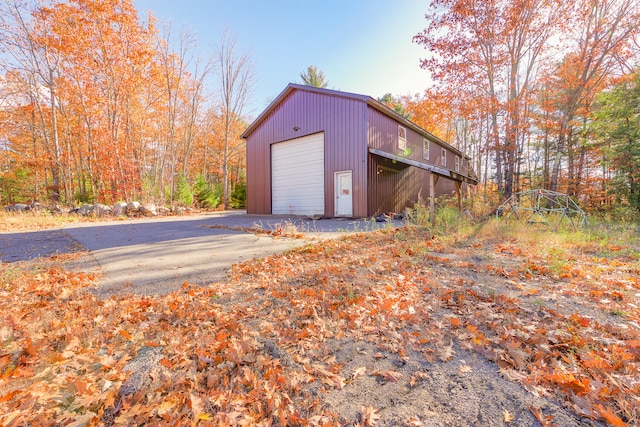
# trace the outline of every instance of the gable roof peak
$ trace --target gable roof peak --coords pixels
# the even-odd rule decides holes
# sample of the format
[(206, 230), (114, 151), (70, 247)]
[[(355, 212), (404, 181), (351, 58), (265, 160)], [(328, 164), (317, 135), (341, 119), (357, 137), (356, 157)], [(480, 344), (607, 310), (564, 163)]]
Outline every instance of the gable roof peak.
[(432, 141), (450, 149), (464, 157), (468, 157), (456, 148), (396, 112), (371, 96), (318, 87), (295, 83), (289, 83), (285, 88), (267, 107), (249, 126), (242, 134), (241, 138), (246, 139), (260, 124), (287, 96), (295, 91), (303, 91), (357, 100), (365, 103), (369, 106), (394, 119), (399, 123), (412, 129)]

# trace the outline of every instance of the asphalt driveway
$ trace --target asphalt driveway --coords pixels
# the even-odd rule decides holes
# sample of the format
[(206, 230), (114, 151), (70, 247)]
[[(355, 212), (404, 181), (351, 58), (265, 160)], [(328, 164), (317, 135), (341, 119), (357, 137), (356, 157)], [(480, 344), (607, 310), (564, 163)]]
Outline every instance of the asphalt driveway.
[[(87, 250), (89, 254), (78, 263), (78, 268), (98, 272), (100, 276), (96, 293), (101, 296), (124, 292), (151, 294), (168, 293), (178, 288), (185, 282), (204, 285), (217, 281), (225, 280), (228, 270), (232, 264), (255, 258), (259, 258), (307, 244), (310, 240), (335, 237), (345, 233), (368, 231), (389, 225), (368, 220), (343, 220), (331, 219), (313, 220), (290, 217), (248, 215), (243, 212), (221, 212), (200, 215), (69, 224), (60, 229), (34, 232), (6, 233), (0, 234), (0, 258), (4, 262), (31, 260), (41, 257)], [(274, 237), (267, 234), (248, 232), (249, 228), (259, 228), (270, 232), (282, 229), (303, 234), (303, 238)], [(396, 221), (395, 226), (402, 225)]]

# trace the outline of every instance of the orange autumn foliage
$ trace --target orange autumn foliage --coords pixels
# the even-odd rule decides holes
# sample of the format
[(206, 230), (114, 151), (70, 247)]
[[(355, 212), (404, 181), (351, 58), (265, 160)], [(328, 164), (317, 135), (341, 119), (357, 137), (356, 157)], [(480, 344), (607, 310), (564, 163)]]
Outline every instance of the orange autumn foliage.
[[(7, 144), (16, 159), (0, 159), (10, 174), (25, 168), (33, 175), (32, 192), (19, 194), (20, 201), (45, 200), (52, 197), (70, 205), (77, 201), (114, 202), (118, 200), (144, 199), (172, 203), (178, 174), (182, 174), (192, 183), (200, 173), (211, 183), (218, 181), (218, 165), (210, 166), (219, 157), (220, 136), (206, 116), (215, 116), (218, 108), (204, 97), (204, 77), (209, 71), (211, 64), (196, 64), (193, 40), (182, 34), (177, 53), (170, 49), (175, 43), (170, 32), (160, 33), (152, 14), (143, 23), (131, 0), (116, 2), (78, 0), (32, 3), (10, 0), (0, 10), (4, 25), (0, 26), (2, 48), (12, 52), (16, 60), (6, 64), (7, 73), (0, 86), (0, 90), (13, 94), (1, 112), (11, 119), (2, 120), (2, 135), (7, 135)], [(234, 156), (229, 160), (233, 184), (243, 177), (244, 153), (239, 136), (242, 130), (233, 128), (230, 137), (234, 146)]]

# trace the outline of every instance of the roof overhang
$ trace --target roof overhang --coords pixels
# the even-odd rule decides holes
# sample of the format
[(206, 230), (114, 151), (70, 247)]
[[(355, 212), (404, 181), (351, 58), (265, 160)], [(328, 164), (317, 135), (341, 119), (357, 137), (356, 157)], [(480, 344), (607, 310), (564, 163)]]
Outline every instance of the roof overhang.
[(452, 179), (456, 181), (463, 182), (474, 185), (477, 185), (477, 180), (468, 177), (452, 171), (448, 169), (425, 163), (397, 155), (373, 148), (369, 148), (370, 153), (383, 157), (428, 171), (432, 173)]

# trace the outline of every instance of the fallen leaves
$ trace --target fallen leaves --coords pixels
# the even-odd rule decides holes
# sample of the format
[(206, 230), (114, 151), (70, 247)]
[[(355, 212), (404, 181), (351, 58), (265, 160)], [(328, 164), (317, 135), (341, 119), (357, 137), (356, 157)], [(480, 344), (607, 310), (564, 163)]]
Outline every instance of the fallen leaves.
[(362, 424), (365, 426), (375, 426), (378, 421), (381, 417), (373, 407), (369, 406), (362, 409), (361, 414)]
[(608, 408), (607, 408), (602, 405), (596, 404), (595, 408), (606, 422), (615, 427), (625, 427), (628, 425), (624, 422)]
[(459, 369), (460, 373), (468, 373), (473, 372), (473, 368), (471, 366), (465, 365), (461, 365)]
[(576, 378), (573, 374), (569, 374), (556, 372), (549, 376), (549, 380), (554, 382), (563, 390), (569, 393), (574, 393), (579, 396), (586, 394), (591, 390), (590, 381), (586, 378)]
[(449, 345), (443, 345), (438, 348), (438, 356), (441, 361), (446, 362), (452, 359), (453, 357), (456, 353), (454, 349), (453, 348), (453, 343), (454, 342), (450, 341)]
[(363, 366), (356, 369), (354, 371), (351, 376), (350, 381), (354, 380), (358, 377), (366, 374), (366, 367)]
[(125, 338), (125, 339), (130, 340), (132, 336), (131, 335), (128, 331), (122, 329), (118, 331), (119, 334)]
[(375, 371), (370, 374), (381, 378), (388, 381), (397, 382), (401, 379), (403, 378), (403, 374), (393, 371)]
[(332, 372), (322, 365), (318, 364), (314, 364), (310, 366), (308, 365), (303, 366), (303, 369), (308, 373), (315, 376), (319, 377), (323, 383), (329, 386), (334, 387), (338, 389), (342, 389), (346, 384), (345, 380), (343, 377)]
[[(539, 395), (554, 393), (579, 415), (621, 425), (637, 422), (639, 348), (638, 273), (621, 258), (594, 259), (574, 248), (560, 266), (558, 261), (515, 241), (451, 247), (424, 237), (419, 230), (408, 229), (401, 232), (386, 231), (327, 242), (233, 267), (231, 283), (201, 288), (188, 286), (170, 295), (156, 297), (126, 296), (100, 301), (84, 290), (94, 277), (53, 268), (5, 274), (0, 289), (0, 414), (0, 424), (54, 419), (57, 424), (87, 423), (97, 419), (108, 425), (118, 420), (157, 425), (170, 424), (181, 417), (214, 425), (272, 423), (337, 426), (340, 419), (323, 405), (322, 394), (376, 379), (380, 387), (406, 383), (413, 389), (427, 383), (430, 374), (419, 370), (404, 374), (396, 368), (416, 354), (433, 363), (449, 364), (454, 375), (472, 376), (475, 365), (456, 359), (457, 354), (471, 350), (498, 364), (503, 375)], [(125, 390), (135, 372), (125, 369), (147, 347), (161, 352), (145, 384)], [(327, 354), (328, 342), (365, 342), (364, 346), (354, 346), (354, 353), (371, 362), (345, 367), (335, 354)], [(375, 425), (385, 418), (383, 410), (366, 404), (359, 413), (362, 425)], [(532, 406), (529, 413), (545, 426), (554, 424), (553, 417)], [(504, 409), (502, 419), (508, 425), (516, 416)], [(420, 425), (420, 419), (406, 419), (410, 425)], [(18, 392), (17, 384), (25, 384), (26, 393)], [(445, 255), (432, 253), (435, 244)], [(625, 255), (622, 248), (611, 256)], [(615, 309), (626, 315), (610, 315)], [(310, 384), (317, 394), (308, 394)]]
[[(89, 277), (56, 269), (33, 275), (21, 274), (3, 285), (5, 296), (0, 308), (7, 316), (2, 319), (3, 348), (0, 352), (0, 371), (7, 380), (0, 382), (0, 425), (11, 425), (19, 420), (36, 424), (42, 418), (68, 425), (102, 422), (106, 425), (126, 419), (128, 423), (162, 425), (188, 418), (214, 422), (251, 425), (252, 421), (277, 414), (285, 419), (293, 416), (290, 396), (297, 396), (295, 381), (285, 371), (279, 360), (260, 353), (262, 345), (252, 337), (233, 314), (224, 312), (210, 304), (212, 291), (203, 288), (195, 290), (187, 286), (181, 291), (156, 300), (130, 296), (126, 298), (101, 301), (82, 289), (91, 284)], [(330, 378), (336, 386), (341, 386), (339, 375), (316, 366), (313, 372)], [(10, 388), (20, 377), (28, 381), (30, 394)], [(59, 289), (70, 289), (69, 300), (53, 298)], [(144, 363), (146, 349), (162, 356)], [(44, 315), (30, 309), (37, 304)], [(129, 362), (143, 360), (141, 367)], [(210, 393), (214, 390), (226, 390), (222, 394)]]
[(515, 420), (515, 416), (512, 414), (507, 410), (503, 410), (502, 413), (503, 417), (503, 421), (506, 423), (510, 423)]
[(534, 407), (530, 407), (529, 410), (543, 427), (555, 427), (556, 425), (554, 422), (554, 418), (552, 415), (548, 415), (544, 414), (541, 408)]
[(427, 373), (418, 371), (411, 375), (408, 380), (409, 385), (412, 387), (416, 386), (418, 383), (429, 378), (429, 376)]

